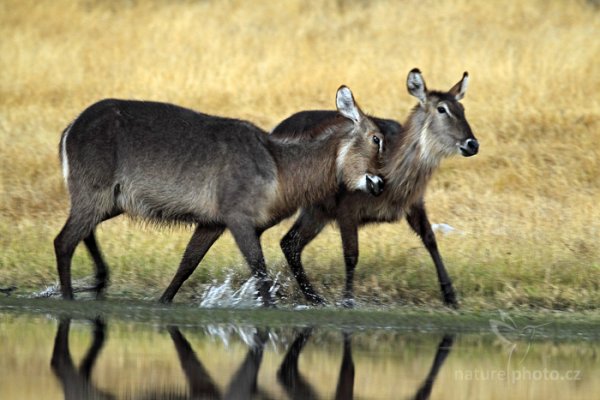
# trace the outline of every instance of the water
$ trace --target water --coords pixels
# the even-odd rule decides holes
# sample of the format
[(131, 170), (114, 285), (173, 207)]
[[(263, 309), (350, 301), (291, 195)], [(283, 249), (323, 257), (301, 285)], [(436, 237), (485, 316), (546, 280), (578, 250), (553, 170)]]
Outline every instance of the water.
[[(232, 274), (228, 275), (223, 283), (214, 282), (213, 285), (209, 286), (204, 293), (199, 303), (201, 308), (261, 308), (262, 302), (258, 295), (257, 279), (252, 277), (243, 283), (239, 289), (234, 289), (231, 284), (232, 278)], [(279, 286), (279, 274), (277, 274), (270, 289), (271, 298), (276, 299)]]
[(54, 300), (0, 300), (0, 399), (120, 398), (133, 399), (186, 398), (355, 399), (488, 399), (595, 399), (600, 391), (600, 343), (593, 332), (559, 332), (539, 323), (528, 324), (506, 313), (480, 319), (451, 314), (446, 317), (422, 317), (376, 311), (310, 310), (262, 310), (202, 309), (186, 306), (160, 307), (150, 303), (130, 303), (83, 301), (72, 303)]

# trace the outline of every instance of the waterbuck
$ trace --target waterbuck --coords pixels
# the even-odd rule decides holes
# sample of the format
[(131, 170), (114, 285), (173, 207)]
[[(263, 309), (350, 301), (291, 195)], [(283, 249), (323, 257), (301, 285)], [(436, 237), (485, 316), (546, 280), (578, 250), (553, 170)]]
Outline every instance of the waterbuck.
[(356, 106), (351, 90), (344, 86), (337, 90), (336, 101), (339, 114), (311, 134), (315, 139), (302, 141), (271, 136), (250, 122), (208, 115), (165, 103), (107, 99), (91, 105), (64, 130), (59, 147), (64, 175), (70, 196), (71, 208), (67, 221), (54, 242), (62, 296), (72, 300), (71, 261), (76, 246), (83, 240), (95, 264), (96, 269), (94, 289), (99, 296), (107, 285), (108, 269), (95, 240), (94, 230), (99, 223), (124, 213), (135, 218), (166, 224), (175, 223), (194, 224), (196, 228), (184, 254), (176, 274), (160, 300), (169, 303), (212, 245), (225, 229), (229, 229), (258, 282), (260, 295), (266, 304), (270, 301), (270, 284), (259, 239), (262, 232), (302, 208), (334, 195), (340, 185), (378, 195), (384, 182), (376, 175), (383, 146), (383, 137), (375, 124)]
[[(330, 197), (325, 201), (303, 209), (294, 225), (281, 241), (282, 250), (306, 299), (315, 304), (324, 304), (324, 299), (315, 292), (306, 275), (301, 262), (301, 254), (306, 245), (314, 239), (328, 222), (335, 220), (340, 228), (346, 271), (343, 305), (353, 307), (353, 277), (358, 258), (358, 227), (368, 223), (385, 222), (394, 222), (405, 216), (410, 226), (421, 238), (435, 265), (445, 304), (457, 308), (457, 302), (450, 278), (443, 264), (425, 208), (424, 193), (432, 174), (444, 158), (457, 154), (467, 157), (477, 154), (479, 146), (465, 117), (463, 106), (459, 101), (465, 96), (469, 74), (465, 72), (461, 80), (447, 92), (429, 91), (419, 69), (414, 69), (408, 74), (407, 87), (410, 94), (418, 98), (419, 102), (412, 110), (404, 126), (392, 120), (373, 119), (385, 136), (386, 150), (383, 159), (382, 173), (387, 188), (381, 197), (372, 198), (350, 191)], [(321, 124), (325, 124), (335, 113), (331, 111), (316, 110), (297, 113), (282, 122), (272, 131), (271, 136), (282, 138), (289, 137), (302, 137)]]

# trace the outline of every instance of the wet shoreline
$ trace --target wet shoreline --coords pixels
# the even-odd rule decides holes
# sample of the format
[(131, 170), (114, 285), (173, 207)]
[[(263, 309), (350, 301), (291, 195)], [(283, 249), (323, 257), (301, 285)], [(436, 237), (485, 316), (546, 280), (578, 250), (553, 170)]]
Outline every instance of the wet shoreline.
[(0, 312), (19, 315), (28, 314), (49, 314), (80, 319), (90, 319), (98, 317), (124, 321), (165, 324), (182, 324), (187, 326), (226, 323), (276, 327), (295, 326), (315, 326), (327, 328), (384, 329), (407, 332), (450, 333), (492, 333), (492, 321), (501, 321), (507, 315), (513, 325), (536, 328), (536, 338), (568, 340), (600, 340), (600, 312), (547, 312), (514, 310), (504, 311), (481, 311), (438, 309), (407, 307), (385, 308), (367, 307), (351, 310), (335, 307), (307, 308), (297, 309), (281, 306), (274, 309), (248, 308), (201, 308), (197, 305), (177, 303), (165, 306), (152, 301), (138, 301), (114, 299), (98, 301), (89, 300), (64, 301), (57, 299), (34, 299), (6, 297), (0, 299)]

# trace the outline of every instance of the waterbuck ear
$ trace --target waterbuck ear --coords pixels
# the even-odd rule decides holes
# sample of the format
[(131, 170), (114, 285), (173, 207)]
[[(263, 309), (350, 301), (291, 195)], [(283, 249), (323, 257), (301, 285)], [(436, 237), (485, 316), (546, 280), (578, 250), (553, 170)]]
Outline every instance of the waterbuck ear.
[(450, 89), (449, 93), (454, 96), (457, 101), (461, 100), (464, 96), (466, 92), (466, 90), (468, 86), (469, 77), (468, 72), (465, 71), (461, 80)]
[(421, 73), (418, 68), (413, 68), (409, 73), (407, 79), (407, 88), (409, 93), (414, 96), (417, 97), (422, 104), (426, 104), (427, 94), (427, 90), (425, 82)]
[(352, 92), (347, 86), (343, 85), (337, 90), (336, 99), (336, 105), (339, 112), (345, 117), (349, 119), (358, 124), (362, 119), (362, 113), (357, 105), (355, 101)]

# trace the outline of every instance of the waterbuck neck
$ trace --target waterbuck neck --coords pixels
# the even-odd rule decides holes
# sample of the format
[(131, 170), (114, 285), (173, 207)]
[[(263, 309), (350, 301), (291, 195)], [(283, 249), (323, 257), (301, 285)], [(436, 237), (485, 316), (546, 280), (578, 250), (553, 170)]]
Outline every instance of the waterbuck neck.
[(432, 174), (445, 156), (443, 149), (432, 137), (433, 133), (430, 127), (430, 116), (418, 105), (413, 108), (404, 126), (401, 137), (393, 143), (388, 154), (383, 173), (386, 184), (386, 195), (407, 205), (411, 204), (423, 195), (427, 184)]
[(353, 128), (353, 123), (345, 120), (327, 128), (322, 134), (314, 135), (311, 139), (301, 138), (282, 139), (276, 138), (270, 138), (270, 149), (276, 163), (278, 171), (278, 200), (275, 207), (279, 213), (293, 212), (298, 207), (306, 207), (321, 201), (336, 192), (340, 184), (339, 167), (336, 162), (343, 146), (353, 140), (349, 133)]

